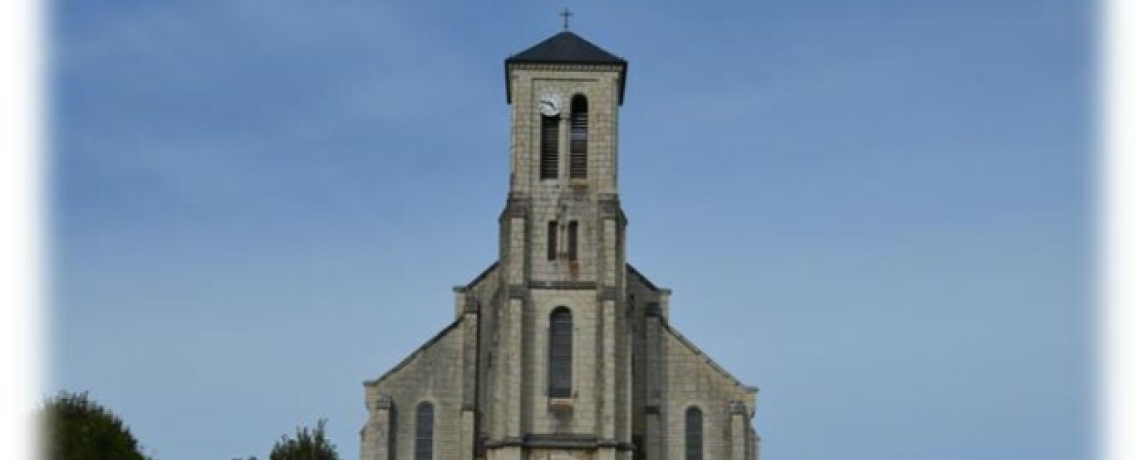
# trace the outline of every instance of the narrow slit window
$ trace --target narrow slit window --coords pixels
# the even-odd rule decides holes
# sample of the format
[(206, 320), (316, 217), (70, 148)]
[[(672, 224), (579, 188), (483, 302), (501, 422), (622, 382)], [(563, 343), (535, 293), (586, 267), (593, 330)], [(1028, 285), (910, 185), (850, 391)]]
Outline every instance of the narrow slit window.
[(703, 460), (703, 416), (701, 410), (696, 407), (691, 407), (687, 409), (685, 417), (685, 460)]
[(415, 449), (414, 456), (415, 460), (432, 460), (433, 452), (434, 420), (434, 408), (432, 404), (428, 402), (424, 402), (419, 404), (417, 408), (416, 419)]
[(557, 257), (558, 225), (556, 221), (550, 221), (547, 226), (548, 230), (547, 239), (547, 261), (554, 261)]
[(556, 117), (549, 117), (543, 116), (541, 119), (541, 136), (540, 147), (541, 151), (540, 168), (540, 175), (541, 179), (555, 179), (558, 177), (559, 147), (559, 119)]
[(578, 254), (578, 221), (572, 221), (568, 223), (567, 234), (567, 245), (568, 259), (576, 262)]
[(588, 163), (587, 147), (588, 143), (588, 125), (589, 119), (587, 98), (579, 94), (572, 99), (571, 112), (570, 155), (570, 178), (575, 179), (583, 179), (587, 177)]
[(549, 365), (549, 396), (553, 398), (567, 398), (572, 396), (572, 374), (573, 322), (570, 310), (565, 307), (559, 307), (552, 312), (550, 317), (548, 361)]

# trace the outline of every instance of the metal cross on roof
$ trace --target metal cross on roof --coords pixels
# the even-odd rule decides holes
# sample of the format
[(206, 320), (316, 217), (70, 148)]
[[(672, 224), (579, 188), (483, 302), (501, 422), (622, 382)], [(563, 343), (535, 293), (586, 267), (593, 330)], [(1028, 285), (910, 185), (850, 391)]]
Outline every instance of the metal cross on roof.
[(563, 29), (568, 31), (569, 23), (569, 19), (573, 14), (567, 9), (569, 8), (565, 8), (560, 14), (563, 18)]

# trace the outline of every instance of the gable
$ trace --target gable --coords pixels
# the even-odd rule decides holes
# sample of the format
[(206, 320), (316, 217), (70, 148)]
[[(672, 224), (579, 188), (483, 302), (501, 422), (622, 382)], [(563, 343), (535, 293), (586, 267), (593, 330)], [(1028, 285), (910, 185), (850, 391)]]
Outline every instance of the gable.
[(458, 333), (461, 320), (457, 319), (414, 351), (397, 365), (376, 379), (365, 381), (363, 386), (370, 387), (379, 386), (387, 381), (398, 377), (409, 369), (422, 368), (425, 364), (429, 366), (442, 359), (447, 359), (447, 354), (453, 355), (457, 358), (462, 349), (462, 343)]
[(755, 392), (755, 387), (746, 385), (722, 367), (681, 334), (678, 330), (667, 324), (663, 324), (663, 327), (670, 339), (670, 348), (673, 355), (678, 356), (693, 363), (699, 363), (706, 367), (708, 372), (713, 374), (724, 380), (725, 384), (737, 387), (743, 391)]

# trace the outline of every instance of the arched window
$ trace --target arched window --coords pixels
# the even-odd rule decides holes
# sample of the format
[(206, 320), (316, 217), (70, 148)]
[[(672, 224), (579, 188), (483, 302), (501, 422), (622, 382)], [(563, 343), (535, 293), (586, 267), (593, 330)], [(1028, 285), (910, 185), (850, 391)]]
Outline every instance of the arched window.
[(703, 460), (703, 416), (701, 410), (694, 406), (687, 409), (685, 417), (685, 460)]
[(433, 455), (434, 410), (433, 405), (429, 402), (422, 402), (417, 406), (416, 415), (415, 447), (414, 456), (415, 460), (431, 460)]
[(550, 317), (549, 340), (549, 374), (548, 378), (549, 384), (549, 396), (553, 398), (569, 398), (572, 394), (572, 358), (573, 336), (573, 322), (570, 310), (565, 307), (559, 307), (553, 311)]
[(540, 163), (540, 179), (558, 179), (559, 145), (559, 119), (556, 117), (541, 116)]
[(588, 103), (586, 97), (580, 94), (573, 97), (571, 105), (570, 158), (570, 178), (575, 179), (583, 179), (587, 177), (588, 156), (587, 152), (588, 130)]

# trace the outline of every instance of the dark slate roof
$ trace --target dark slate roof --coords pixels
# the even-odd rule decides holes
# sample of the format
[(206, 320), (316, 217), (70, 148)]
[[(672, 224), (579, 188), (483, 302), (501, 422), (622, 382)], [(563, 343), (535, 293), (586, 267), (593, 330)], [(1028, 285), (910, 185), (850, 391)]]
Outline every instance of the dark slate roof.
[(507, 90), (507, 102), (511, 103), (509, 67), (513, 63), (592, 64), (612, 64), (621, 66), (621, 81), (619, 91), (619, 104), (623, 101), (627, 66), (626, 61), (599, 47), (570, 31), (563, 31), (529, 48), (506, 59), (505, 63)]
[(626, 61), (600, 48), (572, 32), (563, 31), (534, 46), (507, 59), (507, 63), (518, 62), (545, 63), (579, 63), (602, 64), (625, 64)]

